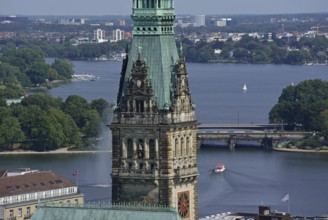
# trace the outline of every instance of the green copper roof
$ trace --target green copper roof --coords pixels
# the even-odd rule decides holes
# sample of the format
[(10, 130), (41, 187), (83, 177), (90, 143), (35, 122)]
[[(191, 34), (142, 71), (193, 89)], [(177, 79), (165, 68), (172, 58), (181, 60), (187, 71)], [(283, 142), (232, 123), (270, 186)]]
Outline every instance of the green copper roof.
[(150, 207), (141, 208), (129, 206), (123, 206), (101, 205), (71, 205), (71, 207), (60, 206), (58, 205), (42, 206), (42, 205), (37, 208), (36, 212), (32, 216), (31, 220), (56, 220), (60, 219), (79, 220), (88, 220), (92, 219), (111, 220), (181, 220), (178, 214), (174, 211), (169, 209)]
[(148, 76), (150, 77), (155, 100), (159, 108), (160, 109), (164, 109), (164, 105), (167, 104), (171, 105), (170, 91), (172, 78), (175, 73), (172, 73), (172, 66), (178, 62), (179, 57), (176, 45), (175, 38), (173, 34), (167, 34), (169, 35), (140, 36), (136, 36), (133, 38), (131, 50), (129, 54), (129, 59), (128, 66), (126, 72), (125, 79), (125, 83), (123, 87), (123, 96), (124, 94), (127, 80), (128, 80), (131, 74), (132, 65), (133, 61), (137, 59), (138, 55), (138, 52), (140, 52), (141, 58), (145, 60), (148, 67)]

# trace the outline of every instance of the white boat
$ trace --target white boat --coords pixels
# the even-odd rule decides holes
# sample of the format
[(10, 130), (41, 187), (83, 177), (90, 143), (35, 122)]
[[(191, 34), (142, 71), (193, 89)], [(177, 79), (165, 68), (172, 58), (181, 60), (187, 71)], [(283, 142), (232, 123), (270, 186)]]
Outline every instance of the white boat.
[(95, 81), (96, 79), (100, 79), (100, 77), (98, 77), (92, 74), (84, 73), (80, 73), (82, 74), (76, 74), (72, 75), (72, 79), (74, 80), (85, 81)]
[(217, 173), (221, 173), (225, 171), (225, 165), (222, 163), (217, 163), (214, 169), (214, 172)]
[(247, 92), (248, 88), (247, 90), (247, 86), (246, 83), (245, 83), (242, 90), (244, 91), (242, 92)]

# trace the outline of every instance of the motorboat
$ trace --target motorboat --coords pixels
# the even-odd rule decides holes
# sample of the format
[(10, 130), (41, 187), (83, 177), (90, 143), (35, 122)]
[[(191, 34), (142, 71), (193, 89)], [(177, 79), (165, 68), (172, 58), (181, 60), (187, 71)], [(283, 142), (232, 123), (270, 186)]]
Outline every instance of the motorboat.
[(225, 165), (222, 163), (217, 163), (214, 169), (214, 172), (217, 173), (221, 173), (225, 171)]

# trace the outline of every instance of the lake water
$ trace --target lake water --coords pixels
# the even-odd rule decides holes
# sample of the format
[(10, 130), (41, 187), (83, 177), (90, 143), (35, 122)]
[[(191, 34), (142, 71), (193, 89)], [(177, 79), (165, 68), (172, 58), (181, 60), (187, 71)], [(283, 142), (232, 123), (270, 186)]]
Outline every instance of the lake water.
[[(257, 212), (257, 206), (263, 204), (270, 205), (273, 210), (287, 211), (287, 204), (280, 201), (286, 194), (290, 195), (289, 207), (293, 215), (314, 216), (328, 214), (328, 154), (287, 153), (256, 150), (240, 150), (232, 151), (221, 149), (202, 149), (198, 151), (199, 181), (199, 216), (231, 211), (248, 212)], [(203, 123), (268, 123), (268, 112), (277, 101), (282, 89), (292, 83), (296, 84), (306, 79), (321, 79), (328, 80), (328, 66), (251, 65), (225, 64), (199, 64), (187, 63), (189, 78), (193, 98), (197, 105), (197, 112), (198, 120)], [(70, 179), (77, 181), (72, 175), (73, 170), (78, 169), (80, 174), (78, 181), (87, 201), (110, 201), (111, 191), (110, 185), (111, 153), (102, 154), (58, 155), (0, 155), (0, 168), (7, 169), (26, 167), (44, 170), (52, 170)], [(121, 66), (121, 62), (95, 62), (75, 61), (76, 72), (92, 73), (102, 78), (96, 81), (74, 82), (48, 91), (48, 93), (65, 98), (72, 94), (78, 94), (89, 100), (100, 98), (104, 98), (111, 102), (115, 100), (118, 88), (119, 74)], [(219, 175), (215, 174), (211, 171), (218, 161), (226, 164), (227, 171)], [(247, 93), (242, 93), (242, 87), (246, 82), (248, 89)], [(109, 147), (111, 143), (103, 143)]]

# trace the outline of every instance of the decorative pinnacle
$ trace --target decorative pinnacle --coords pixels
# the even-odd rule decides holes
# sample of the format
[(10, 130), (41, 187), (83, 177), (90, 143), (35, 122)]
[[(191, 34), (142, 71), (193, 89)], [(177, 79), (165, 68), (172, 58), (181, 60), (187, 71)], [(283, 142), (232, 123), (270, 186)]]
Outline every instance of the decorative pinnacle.
[(142, 47), (139, 43), (137, 46), (137, 50), (138, 56), (140, 56), (142, 48)]

